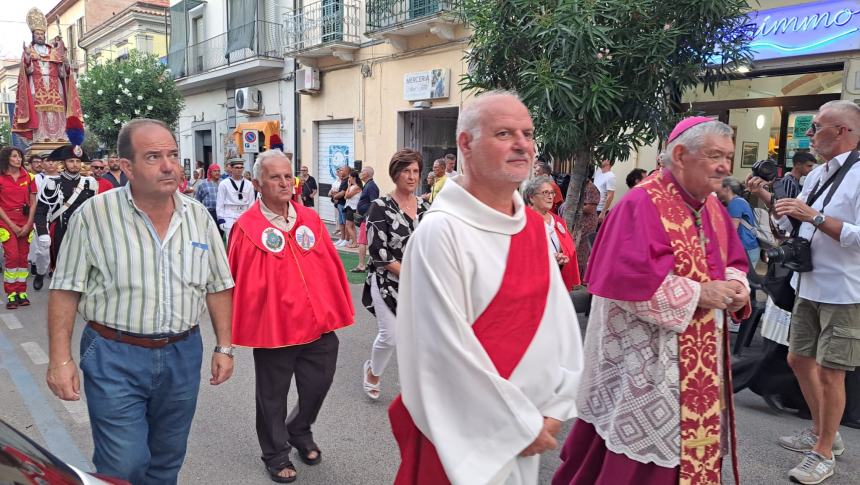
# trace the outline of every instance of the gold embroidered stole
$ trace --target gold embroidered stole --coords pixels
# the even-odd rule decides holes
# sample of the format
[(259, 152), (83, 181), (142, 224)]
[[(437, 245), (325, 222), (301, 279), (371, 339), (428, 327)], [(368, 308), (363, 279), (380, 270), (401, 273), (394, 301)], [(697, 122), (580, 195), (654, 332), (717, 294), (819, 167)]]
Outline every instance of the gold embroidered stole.
[[(680, 459), (680, 485), (721, 484), (721, 400), (724, 396), (720, 384), (718, 350), (718, 333), (715, 310), (697, 308), (687, 329), (678, 336), (679, 356), (681, 454)], [(675, 263), (673, 274), (702, 283), (710, 281), (701, 219), (684, 201), (677, 185), (667, 176), (662, 173), (644, 181), (640, 186), (646, 191), (657, 208), (674, 252)], [(723, 263), (727, 261), (728, 239), (719, 203), (713, 196), (709, 196), (699, 213), (707, 211), (718, 240)]]

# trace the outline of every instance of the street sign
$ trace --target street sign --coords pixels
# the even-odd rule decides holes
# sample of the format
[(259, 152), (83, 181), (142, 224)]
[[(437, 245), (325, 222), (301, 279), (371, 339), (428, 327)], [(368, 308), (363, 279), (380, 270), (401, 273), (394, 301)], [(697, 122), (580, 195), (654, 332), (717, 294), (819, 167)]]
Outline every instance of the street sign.
[(259, 153), (258, 133), (256, 129), (244, 129), (242, 138), (243, 142), (243, 151), (246, 153)]

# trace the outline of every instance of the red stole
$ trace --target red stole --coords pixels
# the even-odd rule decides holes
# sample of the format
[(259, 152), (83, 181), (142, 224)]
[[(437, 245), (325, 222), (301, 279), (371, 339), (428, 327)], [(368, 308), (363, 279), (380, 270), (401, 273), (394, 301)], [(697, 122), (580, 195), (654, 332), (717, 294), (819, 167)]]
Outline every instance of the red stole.
[(554, 220), (554, 226), (556, 234), (560, 242), (560, 249), (562, 253), (569, 257), (569, 262), (565, 265), (561, 267), (561, 274), (567, 290), (570, 291), (573, 287), (581, 284), (581, 280), (578, 267), (575, 243), (562, 218), (554, 213), (550, 213)]
[[(681, 454), (680, 459), (680, 485), (721, 484), (721, 405), (725, 397), (729, 410), (729, 426), (733, 427), (734, 419), (730, 375), (727, 327), (722, 331), (723, 372), (726, 377), (726, 387), (720, 382), (717, 351), (719, 346), (715, 310), (697, 308), (687, 329), (678, 336), (679, 358)], [(663, 226), (674, 252), (674, 274), (702, 283), (711, 281), (701, 228), (697, 226), (703, 219), (694, 215), (683, 199), (677, 185), (662, 173), (644, 180), (639, 186), (645, 189), (658, 210)], [(727, 261), (728, 236), (722, 208), (714, 196), (709, 196), (700, 212), (707, 211), (717, 238), (723, 264)], [(732, 428), (732, 451), (735, 480), (739, 484), (734, 430)]]
[[(548, 260), (546, 250), (546, 233), (543, 218), (534, 211), (525, 210), (526, 224), (523, 230), (511, 237), (510, 248), (500, 289), (472, 326), (474, 333), (493, 363), (501, 377), (508, 379), (524, 355), (539, 327), (545, 308), (550, 285)], [(424, 436), (414, 423), (400, 395), (392, 403), (389, 409), (389, 416), (395, 438), (400, 448), (402, 461), (394, 485), (438, 485), (450, 483), (433, 444)]]
[(232, 338), (235, 345), (263, 348), (272, 348), (304, 344), (318, 339), (321, 335), (352, 324), (354, 320), (354, 310), (344, 268), (323, 224), (316, 213), (297, 204), (292, 204), (297, 216), (294, 227), (286, 234), (274, 227), (262, 213), (259, 200), (237, 220), (231, 233), (228, 248), (228, 259), (235, 282), (233, 293)]

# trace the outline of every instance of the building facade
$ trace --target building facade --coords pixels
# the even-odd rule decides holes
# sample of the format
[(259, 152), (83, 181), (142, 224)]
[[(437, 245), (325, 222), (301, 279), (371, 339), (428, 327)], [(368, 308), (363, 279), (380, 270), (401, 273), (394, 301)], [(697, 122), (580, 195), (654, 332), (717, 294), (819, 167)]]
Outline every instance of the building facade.
[(421, 152), (425, 161), (424, 174), (429, 171), (433, 160), (456, 151), (456, 123), (465, 95), (457, 82), (467, 69), (463, 59), (469, 35), (453, 11), (453, 2), (438, 0), (320, 0), (299, 5), (285, 14), (287, 45), (286, 54), (299, 62), (296, 87), (300, 94), (299, 158), (320, 184), (318, 209), (324, 220), (334, 220), (334, 209), (327, 196), (331, 184), (335, 182), (335, 167), (345, 163), (354, 168), (367, 165), (375, 168), (377, 181), (383, 194), (394, 187), (386, 171), (390, 157), (398, 148), (412, 148)]
[(80, 37), (78, 44), (85, 52), (87, 61), (99, 63), (126, 58), (131, 50), (136, 50), (163, 58), (167, 53), (167, 12), (169, 5), (168, 0), (147, 0), (133, 3), (100, 24), (88, 28)]
[[(743, 181), (750, 173), (752, 165), (757, 161), (768, 158), (777, 161), (783, 172), (791, 169), (794, 153), (810, 150), (810, 140), (805, 134), (819, 106), (828, 101), (842, 99), (860, 102), (860, 13), (854, 0), (816, 1), (759, 0), (751, 3), (750, 17), (756, 28), (750, 46), (754, 53), (752, 65), (739, 68), (737, 79), (720, 83), (714, 93), (705, 92), (700, 88), (685, 93), (682, 102), (701, 114), (726, 122), (735, 130), (735, 149), (733, 177)], [(657, 145), (638, 150), (638, 166), (649, 169), (654, 167), (657, 153)], [(621, 164), (629, 170), (634, 164)], [(620, 177), (623, 170), (615, 169)]]
[(0, 124), (5, 123), (11, 123), (11, 114), (13, 113), (16, 100), (16, 93), (17, 89), (20, 64), (20, 59), (0, 59)]
[(189, 171), (199, 164), (206, 168), (212, 163), (223, 165), (227, 159), (239, 156), (244, 157), (249, 171), (255, 157), (254, 150), (260, 148), (257, 144), (245, 146), (242, 136), (245, 130), (253, 131), (255, 139), (261, 131), (265, 140), (263, 149), (267, 148), (272, 135), (279, 134), (288, 152), (294, 151), (294, 110), (293, 62), (285, 60), (282, 17), (287, 8), (286, 0), (182, 0), (172, 2), (170, 9), (168, 54), (167, 63), (185, 100), (185, 107), (179, 121), (178, 138), (183, 163)]

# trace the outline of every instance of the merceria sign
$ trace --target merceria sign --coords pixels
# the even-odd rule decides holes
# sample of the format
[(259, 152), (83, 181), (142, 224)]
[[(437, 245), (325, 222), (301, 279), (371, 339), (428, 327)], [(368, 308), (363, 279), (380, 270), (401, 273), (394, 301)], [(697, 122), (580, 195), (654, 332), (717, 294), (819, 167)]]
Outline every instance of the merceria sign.
[(749, 19), (754, 25), (754, 34), (750, 46), (756, 60), (761, 60), (817, 54), (840, 52), (860, 49), (860, 4), (855, 0), (829, 1), (752, 12)]

